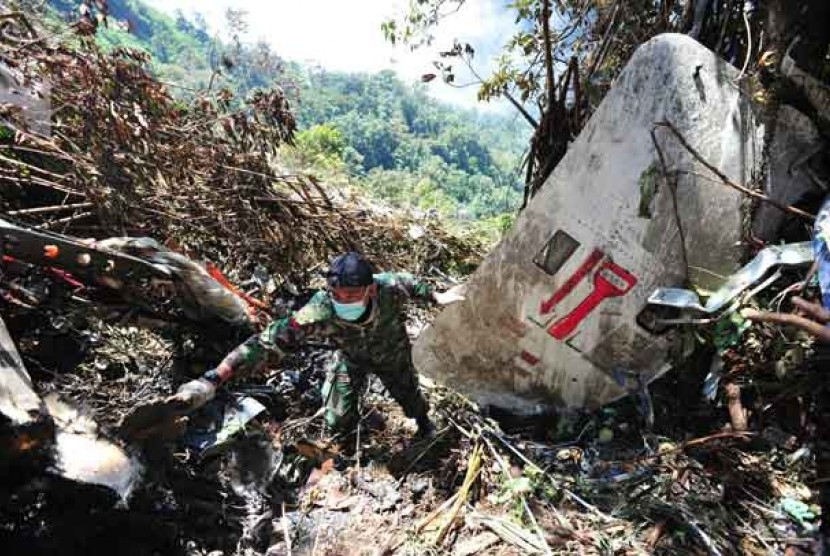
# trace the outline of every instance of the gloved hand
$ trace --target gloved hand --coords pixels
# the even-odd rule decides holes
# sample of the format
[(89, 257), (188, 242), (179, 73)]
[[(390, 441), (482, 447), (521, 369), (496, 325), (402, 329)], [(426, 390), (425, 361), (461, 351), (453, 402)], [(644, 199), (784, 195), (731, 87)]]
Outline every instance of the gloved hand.
[(171, 439), (179, 437), (184, 433), (188, 420), (187, 414), (204, 405), (215, 396), (216, 387), (213, 381), (209, 380), (212, 372), (207, 372), (205, 377), (188, 382), (180, 386), (176, 394), (165, 399), (155, 399), (136, 406), (131, 412), (124, 416), (120, 425), (120, 432), (123, 437), (135, 441), (145, 441), (149, 439)]
[(186, 383), (180, 386), (176, 394), (169, 399), (171, 401), (178, 401), (183, 403), (191, 410), (197, 409), (205, 404), (214, 398), (216, 391), (216, 387), (211, 381), (201, 378)]

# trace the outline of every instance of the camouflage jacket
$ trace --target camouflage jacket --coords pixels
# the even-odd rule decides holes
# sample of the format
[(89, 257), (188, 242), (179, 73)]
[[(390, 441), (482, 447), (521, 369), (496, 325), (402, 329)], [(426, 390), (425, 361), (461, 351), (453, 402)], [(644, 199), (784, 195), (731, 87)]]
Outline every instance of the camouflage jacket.
[(335, 315), (330, 294), (327, 290), (319, 290), (306, 305), (289, 317), (275, 320), (263, 332), (248, 339), (229, 354), (216, 369), (221, 381), (226, 381), (233, 376), (250, 372), (263, 364), (273, 352), (281, 356), (287, 351), (292, 351), (307, 341), (322, 341), (342, 350), (351, 362), (368, 370), (378, 366), (401, 364), (404, 357), (408, 360), (410, 345), (405, 326), (404, 302), (409, 298), (431, 299), (432, 287), (408, 273), (383, 273), (373, 275), (378, 288), (369, 319), (360, 323), (352, 323), (339, 318)]

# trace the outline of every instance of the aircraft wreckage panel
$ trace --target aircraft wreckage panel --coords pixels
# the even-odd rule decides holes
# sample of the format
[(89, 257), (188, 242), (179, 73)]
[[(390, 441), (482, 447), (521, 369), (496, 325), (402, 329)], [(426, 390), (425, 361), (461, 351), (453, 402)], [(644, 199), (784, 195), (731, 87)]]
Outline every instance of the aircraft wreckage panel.
[[(713, 289), (738, 266), (741, 223), (741, 198), (696, 161), (665, 128), (654, 128), (657, 122), (670, 121), (699, 153), (737, 183), (747, 183), (761, 153), (760, 133), (736, 85), (737, 71), (692, 39), (682, 35), (662, 35), (641, 46), (558, 167), (507, 235), (469, 280), (467, 301), (446, 308), (417, 341), (413, 352), (418, 370), (483, 402), (528, 413), (542, 406), (597, 406), (626, 394), (617, 377), (637, 373), (648, 382), (666, 370), (674, 342), (671, 334), (654, 335), (638, 325), (636, 319), (654, 288), (683, 285), (687, 275), (680, 230), (684, 231), (689, 276), (694, 284)], [(677, 212), (664, 179), (651, 131), (665, 157), (667, 169), (677, 180)]]

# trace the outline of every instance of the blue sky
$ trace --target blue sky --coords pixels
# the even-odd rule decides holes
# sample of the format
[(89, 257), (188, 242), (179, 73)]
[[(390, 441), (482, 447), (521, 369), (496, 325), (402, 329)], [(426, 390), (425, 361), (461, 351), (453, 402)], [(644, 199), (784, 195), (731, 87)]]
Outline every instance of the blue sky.
[[(263, 39), (269, 42), (280, 55), (287, 59), (316, 63), (328, 69), (351, 72), (372, 72), (389, 68), (394, 70), (406, 81), (417, 80), (422, 74), (434, 71), (431, 64), (437, 52), (451, 46), (453, 37), (476, 47), (476, 70), (485, 75), (504, 43), (515, 30), (512, 14), (505, 12), (506, 0), (469, 0), (462, 10), (446, 19), (437, 30), (435, 44), (411, 53), (407, 47), (393, 47), (383, 39), (380, 24), (390, 17), (401, 14), (407, 4), (406, 0), (146, 0), (149, 5), (171, 14), (180, 9), (186, 14), (203, 13), (213, 31), (224, 33), (224, 12), (230, 7), (248, 11), (249, 34), (246, 39), (252, 41)], [(439, 99), (468, 107), (475, 105), (476, 86), (463, 89), (452, 88), (436, 80), (429, 85), (430, 93)], [(470, 82), (468, 76), (459, 72), (456, 83)], [(501, 106), (497, 104), (493, 106), (479, 105), (479, 108), (500, 110)]]

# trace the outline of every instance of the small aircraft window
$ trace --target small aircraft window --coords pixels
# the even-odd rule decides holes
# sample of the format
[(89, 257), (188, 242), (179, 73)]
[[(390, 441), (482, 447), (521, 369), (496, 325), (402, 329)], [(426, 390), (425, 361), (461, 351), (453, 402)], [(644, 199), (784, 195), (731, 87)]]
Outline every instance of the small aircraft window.
[(554, 276), (564, 264), (580, 246), (579, 242), (567, 233), (558, 229), (537, 255), (534, 259), (534, 263), (547, 273)]

